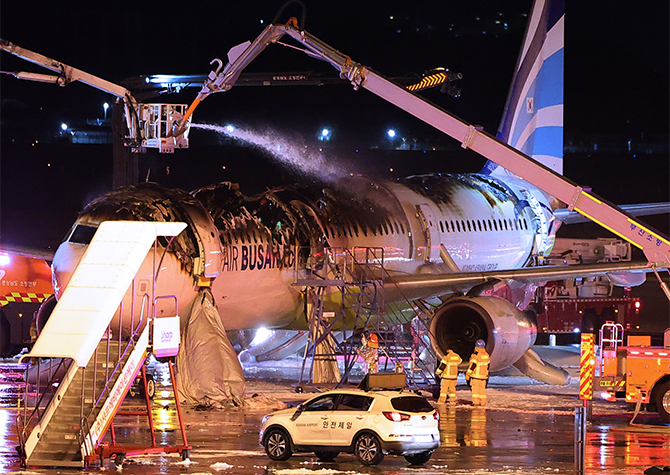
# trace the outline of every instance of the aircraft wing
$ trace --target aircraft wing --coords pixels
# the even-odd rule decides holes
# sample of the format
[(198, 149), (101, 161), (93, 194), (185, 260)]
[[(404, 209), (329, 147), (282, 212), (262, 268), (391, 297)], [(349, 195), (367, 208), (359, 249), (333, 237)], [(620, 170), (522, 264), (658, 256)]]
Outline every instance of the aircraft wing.
[[(415, 274), (392, 276), (388, 277), (386, 281), (385, 292), (392, 294), (399, 291), (400, 297), (409, 300), (436, 297), (455, 291), (468, 292), (474, 287), (482, 284), (513, 280), (522, 283), (540, 283), (553, 280), (564, 280), (582, 277), (591, 277), (608, 275), (620, 285), (625, 285), (627, 279), (626, 275), (631, 273), (638, 274), (652, 271), (647, 262), (625, 262), (586, 264), (563, 266), (544, 266), (507, 270), (480, 272), (470, 272), (435, 274)], [(630, 286), (639, 285), (639, 281), (631, 279)]]
[[(630, 204), (618, 206), (631, 215), (635, 217), (670, 213), (670, 202), (660, 202), (658, 203)], [(575, 224), (591, 222), (591, 220), (575, 211), (570, 211), (565, 208), (554, 210), (554, 216), (565, 224)]]

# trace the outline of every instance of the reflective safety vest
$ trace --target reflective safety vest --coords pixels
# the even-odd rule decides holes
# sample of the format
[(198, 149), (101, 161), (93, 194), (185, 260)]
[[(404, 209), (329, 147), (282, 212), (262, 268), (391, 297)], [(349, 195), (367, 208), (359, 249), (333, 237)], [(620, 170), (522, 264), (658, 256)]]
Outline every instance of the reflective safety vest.
[(477, 379), (488, 379), (489, 375), (489, 369), (490, 359), (489, 355), (484, 348), (475, 348), (475, 351), (470, 358), (469, 366), (465, 376)]
[(458, 367), (462, 360), (460, 356), (454, 352), (450, 350), (442, 359), (439, 366), (436, 370), (436, 374), (444, 379), (457, 379), (458, 373)]

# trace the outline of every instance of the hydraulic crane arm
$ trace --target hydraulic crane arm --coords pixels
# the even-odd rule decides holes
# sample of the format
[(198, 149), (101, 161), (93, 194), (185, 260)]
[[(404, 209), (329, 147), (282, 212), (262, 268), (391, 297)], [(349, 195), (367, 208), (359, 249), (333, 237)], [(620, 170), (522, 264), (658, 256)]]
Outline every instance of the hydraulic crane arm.
[[(188, 147), (187, 133), (183, 133), (177, 138), (166, 137), (167, 133), (172, 127), (172, 122), (181, 117), (186, 105), (162, 104), (139, 104), (128, 89), (45, 56), (23, 48), (6, 40), (0, 39), (0, 49), (30, 62), (46, 68), (58, 74), (50, 75), (28, 72), (17, 72), (13, 74), (16, 78), (42, 82), (53, 83), (62, 86), (78, 81), (100, 90), (116, 96), (117, 100), (122, 102), (124, 107), (124, 119), (127, 131), (126, 142), (135, 151), (140, 151), (146, 147), (157, 148), (162, 152), (172, 152), (174, 148), (184, 148)], [(190, 122), (186, 122), (183, 131), (187, 132)]]
[(270, 25), (251, 43), (247, 42), (232, 49), (226, 67), (212, 71), (194, 102), (190, 106), (184, 119), (188, 119), (198, 103), (206, 98), (210, 93), (229, 90), (243, 69), (271, 43), (277, 42), (283, 35), (288, 35), (305, 47), (304, 52), (310, 56), (326, 61), (339, 71), (341, 77), (351, 82), (355, 89), (364, 88), (429, 124), (460, 142), (464, 148), (469, 148), (510, 171), (568, 205), (568, 209), (576, 211), (641, 249), (653, 268), (670, 268), (670, 242), (667, 237), (653, 231), (617, 207), (585, 191), (579, 186), (491, 135), (447, 112), (378, 74), (371, 69), (358, 63), (305, 31), (298, 30), (296, 19), (292, 18), (287, 24)]
[(18, 72), (13, 75), (17, 78), (42, 82), (49, 82), (63, 86), (73, 82), (78, 81), (115, 96), (124, 103), (126, 125), (131, 134), (136, 130), (132, 118), (135, 113), (137, 102), (129, 91), (123, 87), (50, 58), (18, 46), (6, 40), (0, 39), (0, 49), (20, 58), (48, 69), (58, 74), (54, 76), (25, 72)]

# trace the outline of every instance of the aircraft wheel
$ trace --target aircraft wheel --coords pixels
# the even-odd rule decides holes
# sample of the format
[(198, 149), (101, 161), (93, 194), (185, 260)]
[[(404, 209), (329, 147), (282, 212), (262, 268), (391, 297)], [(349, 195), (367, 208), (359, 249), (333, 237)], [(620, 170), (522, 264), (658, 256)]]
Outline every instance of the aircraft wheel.
[(146, 380), (147, 386), (147, 394), (149, 398), (149, 399), (153, 399), (155, 397), (156, 389), (156, 384), (152, 376), (147, 375), (147, 382)]

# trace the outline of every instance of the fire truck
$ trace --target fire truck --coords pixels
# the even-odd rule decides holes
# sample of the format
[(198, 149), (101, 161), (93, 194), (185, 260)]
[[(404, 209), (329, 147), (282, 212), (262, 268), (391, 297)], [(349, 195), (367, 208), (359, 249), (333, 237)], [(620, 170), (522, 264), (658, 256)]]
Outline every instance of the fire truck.
[[(583, 328), (597, 330), (607, 321), (613, 321), (622, 325), (625, 330), (635, 329), (638, 324), (641, 302), (639, 298), (631, 297), (631, 287), (615, 286), (608, 276), (591, 277), (548, 282), (544, 287), (540, 288), (536, 307), (538, 333), (554, 335), (578, 335)], [(631, 261), (631, 243), (614, 238), (583, 239), (557, 238), (553, 250), (544, 263), (551, 265), (571, 265)]]
[(657, 411), (665, 423), (670, 423), (670, 328), (665, 331), (663, 347), (651, 347), (651, 336), (643, 335), (628, 335), (627, 346), (623, 346), (624, 330), (621, 324), (613, 322), (606, 322), (599, 331), (599, 344), (596, 348), (596, 366), (593, 381), (593, 395), (612, 401), (619, 397), (625, 397), (626, 401), (637, 404), (636, 414), (642, 404), (646, 404), (648, 411)]
[(14, 355), (34, 341), (36, 329), (33, 324), (36, 320), (37, 313), (42, 303), (53, 295), (50, 265), (43, 259), (33, 258), (2, 250), (0, 254), (0, 357), (9, 357)]

